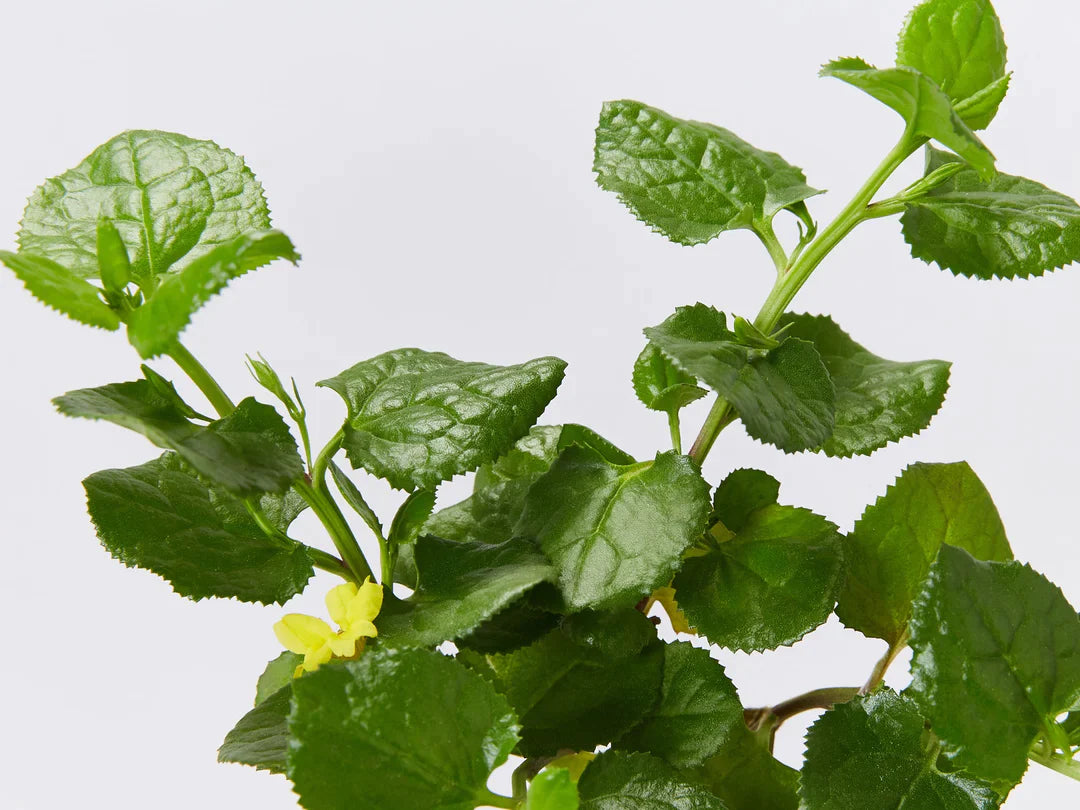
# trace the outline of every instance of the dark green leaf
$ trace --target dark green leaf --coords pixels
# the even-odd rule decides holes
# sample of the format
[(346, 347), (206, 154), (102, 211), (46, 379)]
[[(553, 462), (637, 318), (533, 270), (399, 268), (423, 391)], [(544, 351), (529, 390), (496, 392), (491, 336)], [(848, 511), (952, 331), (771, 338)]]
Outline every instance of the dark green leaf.
[(1028, 566), (1015, 562), (982, 562), (952, 545), (943, 546), (915, 603), (911, 625), (913, 691), (955, 765), (999, 786), (1018, 783), (1026, 768), (1029, 747), (1059, 713), (1075, 707), (1080, 699), (1080, 619), (1057, 587)]
[(303, 472), (303, 465), (288, 427), (275, 410), (250, 398), (244, 399), (230, 415), (205, 427), (190, 423), (174, 400), (151, 381), (147, 379), (73, 391), (52, 400), (59, 411), (68, 416), (109, 421), (140, 433), (159, 447), (176, 451), (200, 474), (239, 495), (258, 495), (265, 492), (284, 492)]
[(504, 367), (458, 361), (448, 355), (403, 348), (360, 363), (337, 376), (317, 383), (337, 391), (346, 401), (349, 411), (343, 444), (353, 467), (362, 467), (402, 489), (431, 488), (457, 474), (468, 472), (506, 452), (534, 423), (555, 394), (567, 364), (556, 358), (541, 358), (519, 365)]
[(721, 521), (726, 528), (734, 533), (744, 529), (753, 512), (778, 502), (780, 483), (768, 473), (754, 469), (738, 469), (729, 474), (716, 488), (713, 498), (713, 506), (714, 516)]
[(288, 773), (303, 806), (309, 810), (469, 810), (481, 804), (490, 772), (505, 761), (517, 738), (516, 718), (504, 699), (488, 683), (453, 659), (431, 651), (380, 649), (365, 652), (358, 661), (324, 666), (294, 682), (294, 705), (289, 721)]
[(224, 289), (231, 280), (280, 258), (296, 264), (300, 258), (289, 238), (279, 230), (247, 233), (217, 246), (190, 262), (181, 271), (167, 276), (142, 305), (133, 312), (128, 322), (128, 338), (141, 356), (147, 358), (167, 352), (190, 321), (192, 315), (212, 297)]
[(287, 685), (291, 685), (297, 667), (302, 663), (304, 656), (286, 650), (269, 662), (257, 682), (255, 702), (256, 706), (263, 702)]
[(950, 363), (937, 360), (894, 362), (874, 355), (855, 342), (827, 316), (784, 315), (780, 323), (789, 326), (788, 335), (814, 343), (836, 389), (834, 430), (822, 448), (827, 455), (843, 457), (866, 454), (924, 429), (942, 405), (948, 385)]
[(530, 784), (524, 810), (579, 810), (579, 799), (576, 784), (572, 781), (570, 773), (566, 768), (546, 769), (536, 776)]
[[(234, 597), (243, 601), (281, 604), (302, 590), (314, 572), (304, 546), (289, 541), (270, 539), (257, 525), (241, 501), (221, 489), (209, 488), (176, 454), (168, 453), (153, 461), (133, 468), (100, 471), (84, 480), (89, 511), (103, 544), (115, 558), (128, 565), (147, 569), (169, 580), (176, 592), (196, 600), (209, 596)], [(292, 510), (281, 508), (276, 517), (289, 517)], [(277, 523), (283, 533), (288, 523)]]
[(836, 810), (840, 808), (858, 808), (862, 810), (895, 810), (904, 806), (921, 810), (993, 810), (999, 806), (999, 800), (989, 785), (961, 774), (941, 772), (937, 766), (940, 744), (927, 729), (915, 703), (887, 689), (835, 707), (818, 719), (808, 732), (806, 759), (802, 771), (800, 792), (803, 810)]
[(771, 220), (775, 213), (821, 192), (806, 185), (804, 173), (774, 153), (758, 150), (729, 131), (710, 124), (681, 120), (635, 101), (624, 100), (604, 103), (596, 133), (594, 170), (600, 187), (616, 193), (636, 217), (673, 241), (690, 246), (706, 242), (729, 229), (758, 227)]
[(734, 810), (795, 810), (799, 807), (798, 790), (799, 772), (783, 764), (772, 756), (768, 747), (767, 737), (763, 739), (744, 728), (737, 730), (731, 739), (718, 754), (705, 762), (703, 766), (693, 771), (703, 783)]
[(694, 376), (724, 397), (737, 411), (750, 435), (790, 452), (816, 448), (829, 439), (833, 426), (834, 388), (825, 367), (812, 344), (799, 339), (786, 339), (776, 349), (765, 351), (744, 346), (727, 327), (726, 316), (713, 308), (700, 303), (690, 307), (681, 307), (659, 326), (645, 329), (647, 337), (681, 369)]
[(218, 761), (244, 764), (275, 773), (285, 773), (286, 757), (289, 741), (287, 722), (293, 690), (291, 685), (286, 685), (275, 692), (242, 717), (228, 734), (218, 751)]
[(703, 787), (686, 782), (673, 768), (657, 758), (644, 754), (626, 754), (616, 751), (610, 751), (600, 755), (587, 767), (579, 782), (578, 788), (581, 796), (581, 810), (693, 810), (727, 810), (727, 805)]
[(109, 330), (119, 329), (119, 316), (101, 299), (101, 290), (57, 263), (46, 258), (27, 253), (15, 253), (0, 250), (0, 261), (13, 271), (29, 292), (41, 302), (78, 322)]
[(746, 730), (743, 709), (734, 686), (719, 663), (711, 657), (708, 650), (696, 648), (685, 641), (665, 644), (663, 681), (659, 701), (641, 722), (618, 740), (618, 748), (649, 752), (680, 768), (699, 765), (731, 743)]
[[(655, 636), (642, 648), (614, 658), (577, 643), (560, 628), (531, 645), (507, 654), (491, 654), (481, 657), (474, 653), (460, 653), (504, 693), (521, 719), (522, 729), (518, 750), (524, 757), (553, 755), (562, 749), (591, 750), (598, 745), (610, 743), (638, 722), (657, 700), (661, 686), (664, 646)], [(644, 616), (621, 614), (622, 620), (652, 626)]]
[(387, 602), (379, 619), (380, 638), (386, 643), (397, 646), (431, 646), (466, 635), (540, 582), (553, 578), (555, 572), (546, 558), (529, 541), (510, 540), (498, 545), (463, 543), (426, 536), (416, 542), (415, 561), (419, 576), (418, 586), (414, 594), (404, 601)]
[(914, 599), (943, 543), (963, 548), (979, 558), (1002, 561), (1013, 558), (1001, 519), (987, 490), (966, 462), (946, 464), (915, 464), (907, 468), (891, 487), (873, 505), (868, 506), (847, 539), (845, 549), (847, 580), (838, 596), (837, 615), (849, 627), (896, 644), (906, 631)]
[(126, 131), (100, 146), (77, 167), (45, 182), (28, 200), (18, 237), (20, 249), (49, 258), (84, 278), (98, 277), (97, 226), (100, 216), (113, 220), (126, 246), (133, 277), (140, 286), (153, 286), (152, 278), (171, 270), (177, 271), (219, 245), (248, 232), (271, 228), (269, 213), (260, 185), (241, 158), (209, 141), (197, 141), (179, 134), (155, 131)]
[(821, 76), (835, 77), (862, 90), (893, 109), (906, 120), (909, 134), (935, 140), (955, 151), (984, 176), (989, 177), (994, 173), (994, 156), (955, 111), (950, 97), (927, 76), (910, 67), (878, 69), (857, 58), (844, 58), (828, 63), (821, 70)]
[(656, 455), (656, 461), (624, 466), (612, 465), (593, 449), (576, 446), (565, 449), (548, 472), (530, 488), (517, 531), (536, 540), (558, 570), (559, 585), (566, 603), (574, 610), (625, 604), (667, 583), (680, 562), (683, 551), (697, 539), (705, 527), (709, 511), (708, 488), (696, 466), (687, 458), (671, 452)]
[(196, 411), (179, 395), (173, 383), (147, 365), (143, 363), (140, 368), (145, 378), (152, 386), (157, 394), (163, 398), (177, 410), (183, 417), (208, 422), (215, 421), (210, 417), (205, 416)]
[[(998, 173), (992, 180), (984, 181), (972, 170), (964, 169), (909, 205), (901, 218), (904, 236), (914, 257), (964, 276), (988, 279), (1038, 276), (1080, 259), (1080, 206), (1071, 198), (1026, 178)], [(927, 149), (927, 172), (957, 158), (939, 150)]]
[(640, 401), (649, 409), (670, 413), (676, 412), (692, 402), (706, 395), (707, 391), (697, 386), (695, 378), (679, 369), (669, 360), (651, 343), (646, 345), (634, 364), (632, 381), (635, 392)]
[(480, 653), (503, 653), (515, 650), (534, 642), (555, 628), (559, 624), (560, 616), (533, 602), (542, 601), (531, 598), (539, 589), (546, 587), (541, 585), (479, 625), (471, 632), (456, 643), (459, 648), (473, 650)]
[(368, 504), (354, 483), (343, 470), (331, 461), (328, 466), (337, 487), (348, 506), (354, 510), (377, 537), (383, 537), (382, 525), (378, 517)]
[[(989, 0), (926, 0), (912, 10), (900, 35), (897, 47), (897, 64), (916, 69), (933, 81), (955, 102), (962, 102), (1005, 79), (1006, 48), (1000, 22)], [(961, 113), (961, 117), (973, 128), (982, 128), (988, 125), (996, 110), (996, 106), (976, 123)]]
[(616, 658), (637, 654), (656, 638), (655, 626), (649, 621), (641, 621), (641, 612), (632, 607), (626, 606), (608, 611), (584, 611), (567, 616), (562, 620), (561, 631), (576, 644), (599, 655)]

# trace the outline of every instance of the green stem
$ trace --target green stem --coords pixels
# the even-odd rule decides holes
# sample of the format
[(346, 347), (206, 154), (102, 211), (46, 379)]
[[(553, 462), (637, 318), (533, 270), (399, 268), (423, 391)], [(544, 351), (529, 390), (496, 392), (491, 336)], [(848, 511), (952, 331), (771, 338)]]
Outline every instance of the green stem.
[(1028, 755), (1030, 760), (1046, 767), (1077, 781), (1080, 781), (1080, 761), (1062, 756), (1055, 753), (1044, 753), (1033, 748)]
[(343, 427), (330, 439), (317, 456), (312, 472), (312, 479), (318, 486), (318, 482), (324, 482), (329, 465), (332, 460), (334, 455), (340, 450), (344, 439)]
[(357, 542), (351, 529), (340, 509), (329, 494), (324, 480), (321, 487), (314, 487), (305, 481), (299, 481), (294, 484), (295, 489), (313, 510), (325, 527), (335, 547), (358, 582), (362, 581), (369, 577), (375, 579), (373, 572)]
[[(790, 266), (782, 268), (777, 261), (779, 257), (770, 248), (770, 253), (778, 267), (777, 280), (753, 323), (763, 334), (770, 335), (791, 301), (823, 259), (861, 222), (867, 218), (867, 208), (876, 193), (894, 171), (924, 143), (926, 139), (906, 133), (886, 156), (855, 195), (826, 228), (822, 230)], [(722, 397), (717, 399), (696, 438), (689, 454), (699, 465), (703, 463), (724, 425), (730, 406)], [(761, 231), (757, 231), (759, 238), (769, 246)]]
[(754, 230), (765, 247), (773, 261), (778, 273), (783, 273), (788, 265), (789, 259), (786, 252), (776, 236), (772, 226), (771, 221), (756, 225)]
[(672, 446), (676, 453), (682, 454), (681, 427), (679, 414), (677, 410), (672, 410), (668, 415), (670, 433), (672, 442)]
[(909, 634), (906, 628), (899, 638), (889, 646), (888, 650), (875, 665), (867, 681), (861, 689), (860, 694), (866, 695), (878, 688), (883, 682), (888, 669), (902, 650), (908, 645)]
[(476, 806), (489, 806), (499, 808), (505, 808), (505, 810), (515, 810), (520, 804), (519, 800), (514, 798), (496, 794), (485, 788), (477, 792), (475, 800)]
[(235, 409), (235, 405), (209, 372), (180, 342), (176, 341), (168, 354), (207, 398), (210, 403), (220, 417), (225, 417)]
[(785, 701), (772, 707), (771, 712), (777, 719), (779, 724), (800, 713), (816, 709), (828, 709), (837, 704), (850, 701), (859, 694), (859, 687), (830, 687), (813, 690)]

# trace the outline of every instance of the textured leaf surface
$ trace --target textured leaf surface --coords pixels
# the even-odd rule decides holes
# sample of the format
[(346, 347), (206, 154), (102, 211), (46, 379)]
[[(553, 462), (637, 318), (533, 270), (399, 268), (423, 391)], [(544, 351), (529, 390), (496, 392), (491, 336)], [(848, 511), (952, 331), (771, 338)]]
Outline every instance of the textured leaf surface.
[(994, 170), (994, 156), (955, 111), (950, 97), (929, 78), (915, 69), (908, 67), (878, 69), (857, 58), (844, 58), (828, 63), (821, 70), (821, 76), (835, 77), (862, 90), (893, 109), (905, 119), (912, 134), (937, 141), (953, 150), (984, 176), (991, 176)]
[(833, 524), (808, 510), (772, 504), (753, 511), (732, 538), (715, 544), (708, 554), (688, 558), (673, 582), (680, 605), (690, 624), (716, 644), (736, 650), (758, 651), (792, 644), (826, 620), (832, 611), (843, 578), (842, 557), (842, 538)]
[(687, 782), (670, 766), (658, 759), (645, 754), (626, 754), (616, 751), (610, 751), (600, 755), (587, 767), (579, 782), (582, 810), (699, 810), (727, 810), (727, 806), (717, 797), (704, 788)]
[(757, 149), (724, 128), (704, 123), (682, 120), (635, 101), (622, 100), (604, 103), (596, 133), (594, 170), (600, 187), (615, 193), (640, 220), (675, 242), (691, 245), (707, 242), (725, 230), (750, 227), (770, 220), (778, 211), (822, 192), (806, 185), (804, 173), (775, 154)]
[(795, 810), (799, 807), (798, 790), (799, 772), (785, 765), (773, 757), (766, 746), (767, 742), (751, 732), (744, 726), (721, 751), (694, 772), (708, 788), (734, 810), (749, 808), (756, 810)]
[(244, 764), (275, 773), (284, 773), (289, 739), (287, 724), (292, 694), (292, 685), (287, 685), (278, 690), (242, 717), (228, 734), (218, 751), (218, 761)]
[(727, 327), (726, 316), (713, 308), (700, 303), (690, 307), (681, 307), (659, 326), (645, 329), (646, 337), (678, 366), (720, 394), (735, 408), (751, 436), (790, 452), (820, 447), (832, 433), (835, 392), (827, 371), (812, 344), (799, 339), (787, 339), (770, 352), (742, 345)]
[(1043, 729), (1080, 700), (1080, 619), (1057, 587), (1029, 567), (1015, 562), (982, 562), (960, 549), (946, 544), (931, 568), (925, 586), (916, 599), (911, 625), (913, 691), (937, 734), (941, 737), (955, 765), (993, 783), (1016, 784), (1026, 770), (1028, 750)]
[[(933, 81), (956, 102), (964, 101), (1005, 78), (1006, 48), (1000, 22), (989, 0), (926, 0), (911, 11), (899, 38), (897, 48), (897, 64), (914, 68)], [(977, 121), (983, 127), (989, 124), (997, 105), (988, 117)], [(977, 128), (968, 116), (960, 115), (973, 128)]]
[(706, 395), (707, 391), (697, 386), (695, 378), (679, 369), (658, 349), (651, 343), (646, 345), (634, 364), (632, 379), (634, 390), (639, 400), (649, 409), (670, 413), (676, 412), (687, 405)]
[(752, 514), (757, 510), (778, 503), (780, 483), (770, 475), (760, 470), (743, 468), (733, 471), (717, 486), (713, 498), (713, 517), (721, 521), (724, 527), (733, 532), (741, 531), (747, 524)]
[(242, 401), (232, 414), (205, 427), (192, 424), (181, 411), (174, 399), (148, 379), (68, 392), (52, 401), (59, 411), (68, 416), (109, 421), (142, 434), (159, 447), (176, 451), (198, 473), (239, 495), (257, 495), (267, 492), (284, 492), (303, 472), (303, 465), (288, 427), (275, 409), (249, 398)]
[(294, 704), (289, 720), (288, 774), (304, 807), (313, 810), (471, 810), (479, 804), (491, 771), (505, 761), (517, 738), (517, 722), (505, 699), (486, 682), (453, 659), (430, 651), (376, 649), (365, 652), (358, 661), (324, 666), (294, 682)]
[(29, 292), (44, 304), (81, 323), (109, 330), (118, 330), (120, 322), (118, 316), (101, 298), (101, 290), (57, 263), (45, 258), (31, 254), (0, 251), (0, 261), (13, 271)]
[(926, 730), (924, 720), (913, 701), (884, 689), (875, 693), (834, 707), (815, 722), (807, 736), (807, 755), (802, 772), (800, 792), (804, 810), (837, 810), (844, 808), (867, 810), (894, 810), (905, 807), (921, 810), (993, 810), (999, 806), (999, 800), (989, 784), (957, 773), (944, 773), (936, 766), (941, 745)]
[(268, 699), (284, 687), (292, 683), (296, 667), (302, 663), (304, 656), (290, 651), (285, 651), (269, 662), (257, 682), (255, 702), (256, 706)]
[(219, 245), (248, 232), (271, 228), (270, 218), (260, 185), (241, 158), (209, 141), (199, 141), (174, 133), (135, 130), (122, 133), (96, 149), (79, 166), (45, 182), (28, 200), (18, 236), (19, 249), (54, 260), (82, 278), (98, 277), (97, 227), (100, 216), (114, 222), (127, 248), (134, 280), (142, 286), (152, 277), (180, 269)]
[[(1080, 206), (1071, 198), (1026, 178), (999, 173), (989, 181), (983, 181), (975, 171), (964, 169), (909, 206), (901, 218), (903, 232), (914, 257), (964, 276), (979, 278), (1023, 278), (1040, 275), (1080, 259)], [(956, 159), (947, 153), (928, 149), (927, 172)]]
[(319, 383), (340, 393), (349, 408), (343, 445), (352, 464), (385, 479), (398, 489), (433, 488), (440, 482), (469, 471), (505, 453), (532, 426), (553, 397), (563, 377), (566, 363), (556, 358), (541, 358), (519, 365), (503, 367), (457, 360), (447, 355), (414, 349), (399, 349), (362, 362), (334, 377)]
[(735, 687), (726, 675), (723, 667), (705, 650), (684, 642), (666, 643), (664, 650), (664, 672), (659, 701), (641, 722), (618, 740), (617, 748), (648, 752), (679, 768), (699, 765), (728, 745), (746, 729), (743, 712)]
[(572, 781), (570, 773), (566, 768), (546, 769), (536, 776), (530, 784), (524, 810), (579, 810), (579, 798), (576, 784)]
[(827, 455), (844, 457), (866, 454), (924, 429), (942, 405), (948, 386), (950, 363), (938, 360), (895, 362), (876, 356), (854, 341), (829, 316), (785, 315), (780, 322), (781, 327), (789, 324), (788, 336), (812, 342), (836, 387), (834, 432), (821, 447)]
[(530, 488), (517, 530), (521, 534), (535, 539), (556, 567), (562, 596), (572, 609), (595, 608), (630, 602), (669, 581), (685, 550), (704, 530), (709, 510), (708, 487), (691, 461), (672, 452), (658, 454), (654, 462), (624, 466), (611, 464), (593, 449), (576, 446), (565, 449), (548, 472)]
[(661, 686), (664, 651), (650, 622), (636, 610), (617, 613), (620, 622), (639, 625), (644, 632), (634, 634), (633, 627), (608, 626), (610, 631), (625, 639), (629, 635), (646, 640), (621, 648), (621, 655), (614, 656), (596, 647), (579, 644), (561, 629), (556, 629), (535, 643), (510, 653), (483, 656), (467, 653), (479, 671), (494, 682), (498, 690), (505, 694), (521, 720), (521, 742), (517, 749), (524, 757), (553, 755), (562, 749), (591, 750), (598, 745), (609, 743), (638, 722), (657, 700)]
[[(113, 556), (128, 566), (145, 568), (169, 580), (177, 593), (196, 600), (209, 596), (238, 598), (243, 601), (281, 604), (302, 590), (313, 573), (312, 563), (302, 545), (270, 540), (249, 515), (242, 502), (225, 491), (207, 486), (176, 454), (167, 453), (155, 460), (136, 467), (100, 471), (85, 479), (88, 509), (102, 542)], [(275, 525), (284, 532), (291, 514), (282, 510)]]
[(963, 548), (978, 558), (1002, 561), (1013, 558), (1005, 531), (990, 494), (966, 462), (944, 464), (914, 464), (907, 468), (883, 496), (866, 509), (847, 538), (845, 549), (847, 577), (838, 599), (837, 614), (848, 627), (895, 644), (907, 629), (914, 600), (943, 543)]
[(289, 238), (281, 232), (275, 230), (241, 235), (228, 242), (218, 245), (188, 264), (182, 271), (169, 275), (144, 303), (131, 314), (128, 331), (129, 340), (143, 358), (148, 358), (167, 352), (198, 309), (227, 285), (231, 280), (280, 258), (296, 263), (300, 258)]
[(408, 600), (386, 603), (379, 618), (380, 638), (388, 644), (399, 646), (431, 646), (466, 635), (537, 584), (554, 577), (555, 572), (548, 560), (529, 541), (513, 539), (497, 545), (455, 542), (428, 536), (417, 541), (414, 555), (420, 583)]

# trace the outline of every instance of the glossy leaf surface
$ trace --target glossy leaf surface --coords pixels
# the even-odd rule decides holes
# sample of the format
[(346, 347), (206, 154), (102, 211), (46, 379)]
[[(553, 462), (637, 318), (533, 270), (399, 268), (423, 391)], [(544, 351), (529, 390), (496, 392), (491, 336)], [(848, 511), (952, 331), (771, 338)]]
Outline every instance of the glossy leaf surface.
[(218, 751), (218, 761), (243, 764), (274, 773), (284, 773), (289, 739), (287, 724), (292, 694), (291, 684), (279, 689), (242, 717), (226, 736)]
[(707, 391), (697, 386), (695, 378), (678, 368), (658, 349), (651, 343), (646, 345), (634, 364), (632, 379), (634, 390), (639, 400), (649, 409), (670, 413), (677, 412), (687, 405), (706, 395)]
[(627, 754), (617, 751), (610, 751), (600, 755), (586, 769), (578, 784), (581, 801), (581, 810), (713, 810), (728, 810), (727, 805), (705, 788), (684, 780), (673, 768), (657, 758), (642, 753)]
[(568, 770), (564, 768), (546, 768), (531, 781), (523, 810), (579, 810), (579, 798), (577, 788)]
[(120, 322), (118, 315), (102, 299), (100, 289), (52, 260), (31, 254), (0, 251), (0, 261), (13, 271), (29, 292), (42, 303), (80, 323), (109, 330), (118, 330)]

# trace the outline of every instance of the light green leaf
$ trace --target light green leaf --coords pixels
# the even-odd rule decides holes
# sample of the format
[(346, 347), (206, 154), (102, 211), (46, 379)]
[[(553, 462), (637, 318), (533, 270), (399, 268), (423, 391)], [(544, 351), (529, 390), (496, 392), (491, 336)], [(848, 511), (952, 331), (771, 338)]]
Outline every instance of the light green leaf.
[(41, 302), (78, 322), (112, 331), (119, 328), (120, 321), (118, 315), (101, 298), (103, 291), (59, 264), (44, 257), (31, 254), (0, 251), (0, 261), (13, 271), (29, 292)]
[(612, 606), (630, 602), (667, 583), (679, 564), (682, 552), (702, 534), (709, 513), (708, 488), (696, 466), (686, 457), (670, 452), (657, 455), (655, 461), (623, 466), (611, 464), (593, 449), (576, 446), (565, 449), (550, 469), (529, 490), (517, 529), (518, 533), (535, 539), (556, 567), (562, 596), (572, 610)]
[(557, 358), (547, 357), (508, 367), (460, 361), (444, 354), (412, 349), (400, 349), (374, 357), (318, 384), (333, 389), (343, 397), (349, 409), (343, 445), (353, 466), (363, 468), (401, 489), (431, 488), (455, 475), (468, 472), (506, 452), (532, 426), (553, 397), (562, 380), (566, 364)]
[(569, 770), (565, 768), (544, 769), (531, 781), (523, 810), (579, 810), (579, 798), (576, 785), (572, 779)]
[(713, 125), (679, 119), (635, 101), (622, 100), (604, 103), (596, 132), (594, 169), (599, 186), (615, 193), (637, 218), (677, 243), (691, 245), (707, 242), (722, 232), (730, 229), (762, 227), (778, 212), (822, 192), (806, 185), (804, 173), (774, 153), (758, 150), (729, 131)]
[(670, 413), (677, 412), (687, 405), (706, 395), (707, 391), (697, 386), (695, 378), (679, 369), (658, 349), (651, 343), (646, 345), (634, 364), (632, 379), (635, 392), (641, 402), (649, 409)]
[(615, 614), (615, 621), (608, 624), (606, 630), (617, 638), (637, 640), (621, 648), (617, 656), (605, 651), (616, 646), (599, 643), (580, 645), (565, 630), (557, 628), (533, 644), (506, 654), (479, 655), (471, 652), (458, 653), (505, 694), (522, 721), (521, 740), (517, 750), (523, 756), (549, 756), (563, 749), (592, 750), (595, 746), (610, 743), (638, 722), (657, 700), (661, 686), (664, 651), (651, 623), (639, 612), (628, 610)]
[(357, 661), (325, 666), (295, 681), (293, 709), (289, 719), (288, 774), (303, 807), (314, 810), (469, 810), (481, 804), (491, 771), (505, 761), (517, 738), (517, 722), (505, 698), (495, 692), (491, 685), (453, 659), (435, 652), (378, 648), (365, 652)]
[(256, 707), (286, 686), (291, 685), (297, 666), (302, 663), (304, 656), (290, 651), (285, 651), (269, 662), (257, 681), (255, 703)]
[(388, 533), (388, 540), (392, 543), (399, 545), (406, 545), (415, 542), (433, 511), (436, 501), (436, 492), (432, 490), (417, 490), (407, 496), (395, 514)]
[(553, 578), (555, 573), (550, 563), (531, 543), (523, 540), (510, 540), (497, 545), (455, 542), (429, 536), (418, 539), (415, 549), (415, 559), (419, 580), (416, 590), (407, 600), (386, 602), (379, 618), (380, 639), (385, 643), (396, 646), (432, 646), (464, 636), (539, 583)]
[(955, 765), (993, 783), (1000, 793), (1020, 780), (1026, 768), (1028, 750), (1045, 728), (1056, 722), (1056, 715), (1075, 707), (1080, 699), (1080, 619), (1057, 587), (1028, 566), (1015, 562), (982, 562), (952, 545), (943, 546), (915, 603), (911, 624), (912, 690)]
[(250, 765), (260, 770), (265, 770), (275, 773), (284, 773), (289, 740), (287, 722), (292, 694), (292, 685), (286, 685), (279, 689), (242, 717), (226, 736), (218, 751), (218, 761)]
[(878, 69), (857, 58), (843, 58), (826, 64), (821, 70), (821, 76), (837, 78), (862, 90), (898, 112), (907, 121), (909, 134), (935, 140), (955, 151), (983, 176), (990, 177), (994, 172), (994, 156), (956, 112), (948, 95), (927, 76), (910, 67)]
[(843, 577), (842, 558), (842, 538), (833, 524), (808, 510), (772, 504), (753, 511), (732, 538), (715, 544), (707, 554), (689, 557), (673, 581), (679, 605), (690, 624), (714, 643), (736, 650), (759, 651), (792, 644), (829, 618)]
[(232, 414), (204, 427), (190, 423), (171, 397), (166, 396), (151, 382), (146, 379), (72, 391), (52, 401), (59, 411), (68, 416), (109, 421), (142, 434), (157, 446), (176, 451), (199, 474), (242, 496), (284, 491), (303, 474), (303, 465), (288, 427), (275, 409), (249, 398), (243, 400)]
[(825, 442), (832, 433), (835, 392), (827, 371), (812, 344), (798, 339), (786, 339), (775, 349), (768, 351), (746, 347), (727, 327), (726, 316), (709, 306), (699, 303), (690, 307), (681, 307), (659, 326), (645, 329), (645, 334), (675, 365), (698, 379), (721, 395), (735, 408), (751, 436), (790, 452), (816, 448)]
[(209, 141), (199, 141), (174, 133), (135, 130), (122, 133), (96, 149), (79, 166), (47, 181), (33, 193), (26, 207), (17, 239), (21, 250), (53, 260), (83, 278), (98, 278), (97, 225), (101, 216), (112, 220), (123, 238), (131, 264), (131, 274), (140, 287), (154, 287), (153, 277), (179, 270), (217, 246), (246, 233), (271, 228), (270, 216), (260, 185), (241, 158)]
[[(169, 580), (176, 592), (195, 600), (211, 596), (280, 605), (302, 590), (313, 573), (312, 563), (303, 545), (267, 537), (246, 510), (243, 502), (221, 489), (209, 488), (175, 453), (169, 453), (140, 466), (96, 472), (84, 480), (88, 509), (103, 545), (125, 565), (147, 569)], [(297, 509), (280, 509), (275, 527), (284, 532)]]
[[(980, 278), (1023, 278), (1041, 275), (1080, 259), (1080, 206), (1071, 198), (1026, 178), (999, 173), (991, 181), (984, 181), (972, 170), (965, 168), (925, 195), (910, 203), (901, 218), (904, 236), (914, 257), (964, 276)], [(953, 155), (933, 149), (927, 149), (927, 172), (956, 159)]]
[(116, 226), (108, 219), (104, 217), (98, 220), (97, 233), (97, 255), (101, 282), (110, 299), (122, 296), (127, 286), (132, 281), (130, 261), (122, 238)]
[(227, 285), (231, 280), (280, 258), (296, 264), (300, 258), (289, 238), (280, 231), (272, 230), (241, 235), (210, 250), (189, 263), (180, 272), (169, 274), (143, 304), (133, 311), (128, 322), (128, 338), (141, 357), (148, 358), (167, 352), (198, 309)]
[(955, 104), (954, 108), (956, 112), (972, 130), (985, 129), (991, 123), (1007, 93), (1010, 84), (1011, 74), (1006, 75), (987, 86), (982, 90)]
[(838, 597), (837, 614), (846, 626), (895, 645), (906, 632), (914, 600), (943, 543), (963, 548), (979, 558), (1002, 561), (1013, 557), (1000, 517), (988, 491), (966, 462), (946, 464), (912, 464), (885, 493), (866, 509), (847, 538), (845, 547), (846, 581)]
[(779, 323), (789, 326), (788, 336), (811, 342), (821, 357), (836, 389), (834, 431), (822, 448), (826, 455), (844, 457), (869, 454), (887, 444), (915, 434), (925, 428), (942, 405), (948, 386), (950, 363), (938, 360), (895, 362), (876, 356), (854, 341), (830, 317), (786, 314)]
[(733, 742), (738, 735), (746, 731), (743, 707), (739, 700), (735, 687), (726, 675), (723, 667), (705, 650), (684, 642), (674, 642), (664, 646), (664, 673), (659, 700), (642, 721), (616, 742), (619, 749), (642, 751), (658, 756), (672, 765), (682, 768), (699, 765)]
[(958, 773), (946, 773), (938, 769), (939, 743), (927, 729), (915, 702), (885, 688), (877, 692), (834, 707), (817, 720), (808, 732), (806, 758), (802, 771), (800, 791), (803, 810), (836, 810), (840, 808), (858, 808), (862, 810), (895, 810), (904, 806), (921, 810), (995, 810), (1000, 803), (989, 784)]
[(673, 768), (657, 758), (642, 753), (628, 754), (616, 751), (602, 753), (587, 767), (578, 784), (581, 801), (580, 810), (689, 810), (727, 810), (725, 803), (706, 789), (687, 781)]
[[(989, 0), (925, 0), (911, 11), (900, 34), (897, 47), (897, 65), (914, 68), (932, 80), (955, 102), (962, 102), (985, 91), (989, 87), (1005, 80), (1006, 48), (1000, 22)], [(977, 121), (978, 127), (957, 109), (963, 119), (973, 128), (983, 128), (989, 124), (1004, 93), (1003, 88), (996, 105)]]

